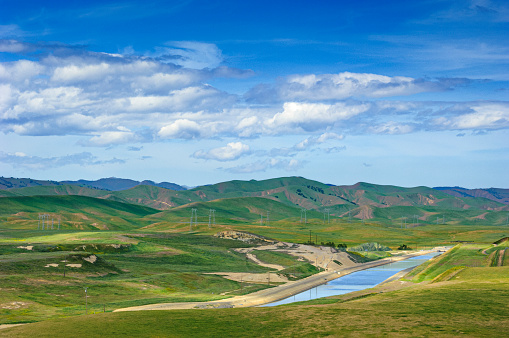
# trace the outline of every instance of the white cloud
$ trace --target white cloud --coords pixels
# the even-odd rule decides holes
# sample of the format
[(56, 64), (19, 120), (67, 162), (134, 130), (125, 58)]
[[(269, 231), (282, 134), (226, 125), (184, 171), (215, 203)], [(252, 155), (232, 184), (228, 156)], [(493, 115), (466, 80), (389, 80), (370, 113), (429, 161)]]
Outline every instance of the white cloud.
[(133, 131), (127, 130), (121, 130), (117, 131), (110, 131), (104, 132), (91, 138), (86, 142), (82, 142), (82, 145), (93, 146), (106, 146), (122, 144), (126, 144), (126, 143), (139, 141), (139, 139)]
[(378, 125), (372, 126), (368, 129), (373, 133), (378, 134), (395, 134), (393, 135), (400, 134), (407, 134), (412, 132), (415, 130), (415, 126), (414, 126), (410, 124), (401, 123), (393, 121), (389, 121), (389, 122), (382, 123)]
[(465, 81), (426, 80), (399, 76), (391, 77), (377, 74), (344, 72), (337, 74), (326, 74), (292, 75), (282, 79), (273, 86), (261, 85), (254, 88), (245, 95), (248, 100), (264, 102), (277, 101), (310, 101), (341, 100), (354, 97), (359, 98), (377, 98), (399, 96), (405, 96), (423, 92), (442, 91)]
[(174, 122), (168, 125), (161, 128), (158, 134), (161, 138), (166, 139), (191, 139), (199, 137), (201, 133), (201, 129), (199, 124), (193, 121), (186, 119), (179, 119)]
[[(507, 104), (484, 102), (428, 102), (379, 100), (380, 97), (449, 88), (462, 83), (459, 79), (423, 80), (404, 77), (352, 73), (295, 75), (286, 77), (274, 86), (264, 87), (255, 98), (260, 98), (273, 90), (276, 96), (272, 103), (261, 105), (228, 93), (207, 84), (206, 81), (215, 77), (243, 77), (253, 72), (223, 67), (191, 70), (192, 62), (196, 68), (218, 66), (223, 58), (216, 45), (193, 43), (176, 43), (157, 58), (137, 55), (132, 49), (128, 55), (92, 52), (64, 45), (29, 44), (13, 40), (0, 40), (0, 46), (10, 46), (10, 51), (43, 51), (31, 54), (32, 59), (0, 63), (0, 132), (22, 135), (79, 135), (84, 138), (78, 143), (85, 146), (102, 146), (147, 141), (160, 141), (165, 139), (244, 138), (307, 134), (308, 138), (292, 147), (253, 152), (262, 156), (294, 156), (296, 152), (309, 150), (334, 151), (341, 148), (332, 144), (319, 146), (327, 141), (341, 140), (341, 135), (351, 133), (380, 133), (397, 134), (428, 130), (498, 129), (507, 128)], [(362, 96), (364, 101), (350, 98)]]
[(0, 63), (0, 80), (7, 81), (14, 83), (24, 82), (26, 86), (34, 77), (39, 75), (43, 73), (45, 67), (36, 62), (25, 60), (18, 60), (20, 61)]
[(48, 157), (30, 156), (23, 153), (17, 152), (13, 154), (0, 151), (0, 161), (4, 163), (8, 163), (12, 165), (16, 168), (35, 170), (46, 170), (59, 167), (71, 165), (88, 166), (111, 164), (121, 164), (125, 163), (125, 160), (115, 158), (107, 160), (100, 160), (95, 156), (88, 152), (85, 152), (62, 156)]
[(219, 161), (231, 161), (236, 160), (241, 157), (245, 155), (250, 153), (250, 147), (247, 145), (240, 142), (231, 142), (224, 147), (214, 148), (207, 151), (201, 150), (197, 151), (191, 156), (195, 158), (206, 159), (211, 159)]
[(497, 129), (509, 127), (509, 104), (505, 103), (484, 103), (475, 105), (470, 108), (474, 111), (471, 113), (464, 114), (442, 122), (443, 125), (450, 128), (463, 130), (468, 129)]
[(326, 142), (328, 140), (341, 140), (345, 138), (343, 137), (345, 136), (330, 132), (326, 132), (328, 133), (324, 133), (317, 137), (309, 137), (304, 140), (293, 147), (296, 149), (303, 150), (304, 150), (316, 145)]
[(370, 108), (370, 104), (363, 104), (349, 105), (342, 102), (334, 104), (288, 102), (283, 105), (283, 111), (274, 115), (272, 118), (266, 121), (266, 125), (271, 128), (275, 133), (280, 128), (299, 128), (305, 131), (325, 130), (332, 127), (338, 122), (345, 120), (365, 112)]

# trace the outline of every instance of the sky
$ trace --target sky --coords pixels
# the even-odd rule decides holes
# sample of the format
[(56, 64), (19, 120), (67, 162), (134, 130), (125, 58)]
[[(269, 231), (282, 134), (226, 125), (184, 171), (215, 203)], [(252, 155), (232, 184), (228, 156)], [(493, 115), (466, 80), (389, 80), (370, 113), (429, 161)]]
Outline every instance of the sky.
[(96, 179), (110, 177), (172, 182), (192, 186), (235, 180), (265, 179), (286, 176), (300, 176), (335, 185), (365, 182), (403, 186), (460, 186), (468, 188), (509, 187), (509, 4), (506, 0), (340, 1), (212, 1), (208, 0), (52, 1), (0, 0), (0, 176), (56, 180)]

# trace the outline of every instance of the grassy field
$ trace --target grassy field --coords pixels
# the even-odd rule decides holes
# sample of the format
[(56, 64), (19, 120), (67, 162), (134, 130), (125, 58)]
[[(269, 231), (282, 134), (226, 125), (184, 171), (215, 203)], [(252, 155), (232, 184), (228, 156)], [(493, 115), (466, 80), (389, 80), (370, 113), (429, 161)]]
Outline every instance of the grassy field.
[(462, 334), (470, 337), (507, 336), (505, 330), (509, 325), (509, 284), (506, 277), (509, 272), (509, 267), (493, 268), (467, 268), (453, 280), (440, 283), (420, 285), (394, 292), (373, 294), (367, 297), (348, 301), (340, 301), (323, 305), (303, 304), (269, 308), (161, 311), (110, 313), (51, 320), (9, 329), (0, 330), (0, 336), (88, 336), (92, 337), (107, 336), (156, 336), (175, 337), (194, 336), (217, 337), (231, 336), (242, 337), (267, 337), (271, 336), (294, 337), (321, 336), (443, 336), (450, 337)]
[[(9, 291), (0, 293), (0, 323), (27, 322), (80, 314), (85, 312), (84, 288), (88, 287), (88, 302), (90, 311), (109, 311), (122, 307), (163, 302), (200, 301), (219, 299), (242, 293), (251, 292), (268, 286), (256, 285), (242, 287), (239, 283), (215, 275), (205, 274), (209, 272), (263, 272), (271, 270), (252, 263), (242, 254), (235, 252), (233, 248), (250, 246), (242, 242), (206, 236), (178, 234), (121, 234), (117, 232), (80, 232), (54, 233), (38, 231), (1, 232), (0, 251), (0, 287)], [(68, 264), (80, 264), (80, 267), (65, 266)]]

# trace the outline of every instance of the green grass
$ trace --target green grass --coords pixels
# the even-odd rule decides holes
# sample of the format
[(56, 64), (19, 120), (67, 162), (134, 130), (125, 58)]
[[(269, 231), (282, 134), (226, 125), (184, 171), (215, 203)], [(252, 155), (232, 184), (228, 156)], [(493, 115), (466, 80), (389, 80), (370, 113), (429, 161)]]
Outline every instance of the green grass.
[(254, 255), (260, 260), (266, 263), (280, 265), (286, 268), (301, 263), (297, 259), (297, 257), (286, 254), (281, 252), (269, 251), (253, 250), (252, 253)]
[[(21, 238), (15, 238), (16, 231), (4, 232), (0, 246), (0, 287), (11, 291), (0, 293), (0, 305), (18, 302), (23, 305), (16, 309), (0, 308), (0, 323), (10, 323), (22, 321), (34, 321), (76, 315), (84, 312), (84, 287), (89, 287), (89, 303), (92, 308), (105, 308), (111, 310), (121, 307), (161, 302), (200, 301), (220, 299), (233, 295), (257, 290), (266, 286), (244, 287), (239, 283), (205, 272), (264, 272), (270, 270), (247, 261), (245, 254), (234, 252), (235, 248), (252, 246), (243, 242), (207, 236), (178, 234), (173, 235), (144, 233), (139, 235), (114, 232), (57, 233), (32, 231), (19, 231)], [(64, 264), (82, 264), (81, 268), (66, 267), (64, 276)], [(84, 259), (93, 255), (98, 259), (93, 264)], [(33, 246), (32, 251), (17, 247)], [(58, 267), (45, 267), (49, 264), (58, 264)]]
[(503, 269), (505, 274), (509, 273), (509, 268), (469, 268), (456, 275), (456, 279), (438, 284), (424, 285), (393, 292), (372, 295), (345, 302), (338, 302), (333, 299), (270, 308), (221, 309), (209, 310), (149, 311), (119, 313), (108, 313), (51, 320), (13, 328), (1, 330), (0, 336), (87, 336), (91, 337), (108, 336), (151, 336), (260, 337), (271, 336), (294, 337), (323, 336), (453, 336), (461, 334), (471, 337), (504, 336), (504, 328), (509, 327), (509, 284), (506, 278), (501, 278), (501, 274), (492, 271)]
[(447, 252), (428, 261), (410, 272), (406, 277), (415, 282), (419, 282), (433, 280), (439, 278), (442, 274), (446, 276), (448, 271), (454, 272), (450, 269), (454, 269), (458, 267), (487, 267), (492, 266), (492, 259), (489, 254), (484, 254), (483, 251), (489, 247), (489, 245), (483, 244), (462, 244), (456, 246)]

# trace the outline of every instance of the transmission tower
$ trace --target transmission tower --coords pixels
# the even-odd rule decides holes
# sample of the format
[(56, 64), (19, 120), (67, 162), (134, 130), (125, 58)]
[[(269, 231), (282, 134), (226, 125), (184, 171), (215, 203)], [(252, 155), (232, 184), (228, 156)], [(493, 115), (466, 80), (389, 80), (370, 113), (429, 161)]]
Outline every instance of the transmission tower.
[(303, 217), (304, 215), (304, 222), (306, 225), (307, 221), (307, 210), (305, 209), (301, 209), (301, 222), (302, 224)]
[(211, 224), (215, 225), (216, 224), (215, 221), (215, 209), (210, 209), (209, 212), (209, 229), (211, 226)]
[(192, 230), (193, 220), (193, 216), (194, 218), (194, 223), (196, 227), (197, 225), (197, 210), (196, 208), (192, 208), (191, 212), (192, 210), (190, 221), (190, 231)]
[(327, 213), (327, 224), (330, 224), (330, 209), (324, 209), (324, 225), (325, 223), (326, 217), (325, 217)]

